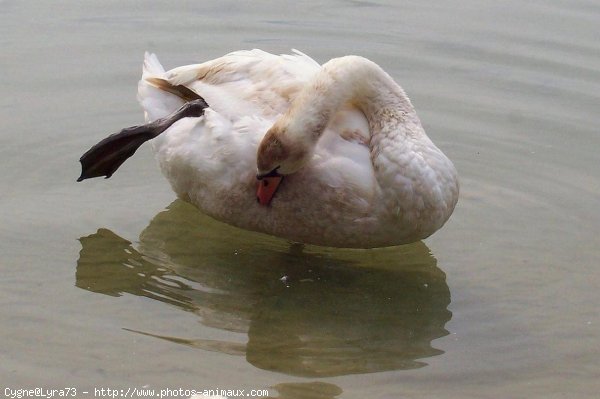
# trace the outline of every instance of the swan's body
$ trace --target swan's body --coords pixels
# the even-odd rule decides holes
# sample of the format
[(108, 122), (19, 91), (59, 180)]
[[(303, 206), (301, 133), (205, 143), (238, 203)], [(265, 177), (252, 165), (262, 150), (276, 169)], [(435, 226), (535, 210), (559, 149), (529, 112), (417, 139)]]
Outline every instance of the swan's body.
[[(201, 95), (209, 106), (201, 117), (179, 119), (163, 134), (154, 139), (153, 146), (161, 168), (179, 197), (194, 204), (205, 213), (217, 219), (239, 227), (283, 237), (300, 242), (339, 247), (380, 247), (412, 242), (429, 236), (444, 224), (454, 209), (458, 196), (457, 173), (452, 163), (427, 137), (412, 105), (402, 89), (377, 65), (363, 58), (352, 56), (334, 59), (321, 66), (304, 54), (277, 56), (258, 50), (236, 52), (202, 64), (181, 67), (165, 72), (154, 55), (147, 55), (139, 88), (139, 98), (149, 121), (163, 117), (183, 105), (183, 100), (158, 88), (152, 78), (164, 79), (172, 85), (182, 85)], [(269, 206), (263, 206), (256, 201), (257, 169), (260, 175), (274, 172), (286, 176)]]

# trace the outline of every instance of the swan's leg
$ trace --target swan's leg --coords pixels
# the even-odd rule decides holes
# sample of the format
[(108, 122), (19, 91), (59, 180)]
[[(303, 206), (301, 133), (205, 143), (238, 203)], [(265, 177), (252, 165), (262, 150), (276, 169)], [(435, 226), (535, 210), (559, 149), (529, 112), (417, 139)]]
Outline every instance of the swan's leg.
[(172, 124), (181, 119), (187, 117), (197, 117), (203, 115), (204, 111), (208, 106), (202, 98), (185, 103), (182, 107), (168, 116), (146, 124), (126, 128), (117, 133), (111, 135), (99, 142), (82, 155), (80, 159), (82, 170), (81, 176), (76, 180), (79, 181), (90, 178), (104, 176), (108, 178), (130, 157), (131, 157), (135, 152), (143, 143), (156, 137), (169, 128)]

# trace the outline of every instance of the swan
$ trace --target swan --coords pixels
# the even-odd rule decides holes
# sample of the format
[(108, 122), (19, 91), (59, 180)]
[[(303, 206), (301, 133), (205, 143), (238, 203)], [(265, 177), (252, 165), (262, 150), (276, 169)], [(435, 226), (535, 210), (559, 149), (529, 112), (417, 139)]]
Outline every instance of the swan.
[(443, 226), (454, 210), (459, 194), (458, 175), (453, 163), (427, 136), (412, 104), (402, 88), (378, 64), (359, 56), (346, 56), (333, 59), (321, 65), (297, 50), (287, 55), (276, 55), (256, 50), (237, 51), (207, 62), (165, 70), (155, 55), (146, 53), (137, 95), (149, 124), (126, 129), (100, 142), (82, 157), (83, 172), (79, 180), (99, 176), (109, 177), (141, 143), (150, 139), (160, 167), (178, 197), (192, 204), (211, 217), (242, 228), (282, 237), (297, 242), (335, 247), (368, 248), (406, 244), (426, 238)]

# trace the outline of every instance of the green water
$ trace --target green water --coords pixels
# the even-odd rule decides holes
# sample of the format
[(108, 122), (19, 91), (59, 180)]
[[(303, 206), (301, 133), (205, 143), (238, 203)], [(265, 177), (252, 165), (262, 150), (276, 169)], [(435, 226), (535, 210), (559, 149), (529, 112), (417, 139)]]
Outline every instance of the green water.
[[(600, 313), (600, 245), (600, 134), (600, 47), (599, 43), (600, 7), (595, 1), (538, 1), (528, 3), (479, 1), (411, 3), (342, 1), (278, 3), (264, 2), (58, 2), (0, 1), (0, 168), (0, 272), (0, 389), (77, 387), (79, 397), (100, 388), (268, 389), (273, 398), (593, 398), (600, 388)], [(296, 47), (322, 62), (344, 54), (360, 54), (377, 62), (403, 86), (411, 98), (431, 139), (455, 162), (461, 178), (461, 199), (447, 226), (422, 243), (380, 250), (354, 251), (293, 245), (277, 238), (241, 231), (211, 220), (175, 198), (146, 145), (110, 179), (76, 183), (79, 156), (102, 137), (144, 119), (135, 98), (144, 50), (156, 52), (167, 68), (212, 58), (233, 50), (255, 47), (280, 54)]]

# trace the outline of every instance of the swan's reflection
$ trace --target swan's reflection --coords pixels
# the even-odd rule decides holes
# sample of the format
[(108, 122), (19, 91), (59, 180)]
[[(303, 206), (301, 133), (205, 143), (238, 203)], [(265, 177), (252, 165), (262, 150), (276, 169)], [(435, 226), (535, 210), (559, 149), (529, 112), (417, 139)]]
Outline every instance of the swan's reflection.
[(431, 345), (432, 340), (446, 335), (445, 324), (452, 315), (446, 308), (451, 301), (444, 275), (423, 243), (380, 250), (338, 250), (309, 247), (291, 246), (284, 241), (236, 229), (212, 220), (181, 201), (175, 201), (166, 211), (159, 213), (142, 233), (138, 248), (106, 229), (80, 239), (82, 246), (76, 274), (76, 285), (87, 290), (115, 296), (125, 293), (149, 297), (197, 314), (205, 325), (225, 330), (247, 333), (248, 343), (158, 336), (146, 331), (141, 333), (199, 348), (246, 356), (247, 361), (257, 367), (294, 375), (318, 377), (421, 367), (425, 364), (421, 359), (442, 353)]
[(336, 385), (320, 381), (317, 382), (299, 383), (284, 383), (278, 384), (272, 387), (278, 394), (276, 398), (279, 399), (337, 399), (344, 391)]

